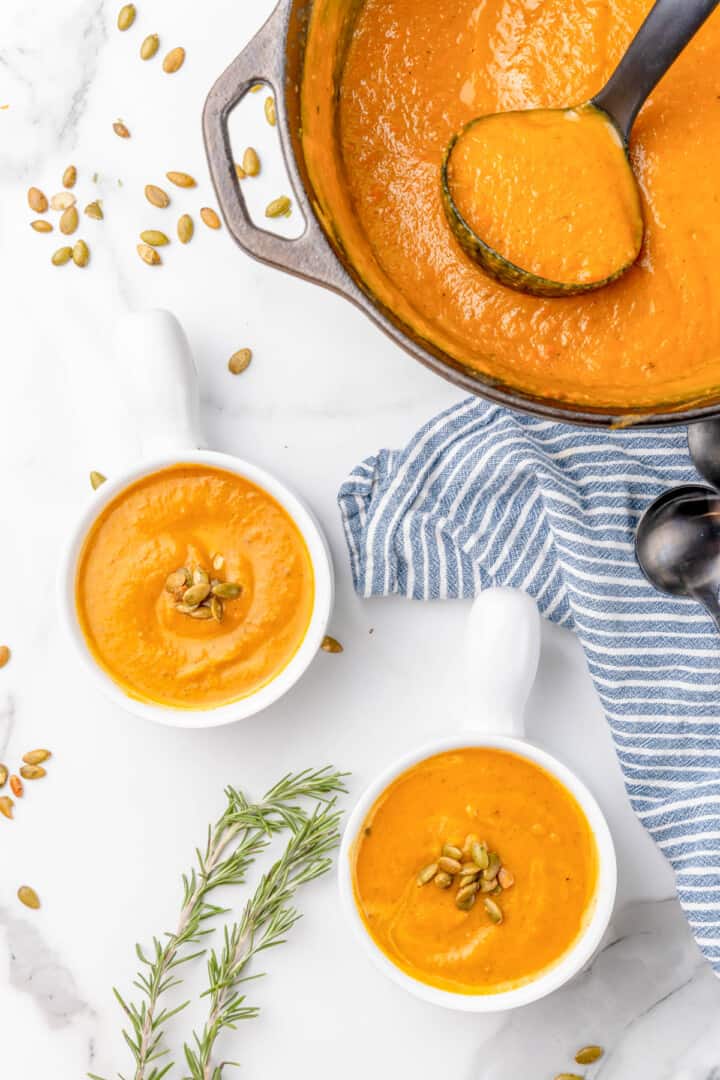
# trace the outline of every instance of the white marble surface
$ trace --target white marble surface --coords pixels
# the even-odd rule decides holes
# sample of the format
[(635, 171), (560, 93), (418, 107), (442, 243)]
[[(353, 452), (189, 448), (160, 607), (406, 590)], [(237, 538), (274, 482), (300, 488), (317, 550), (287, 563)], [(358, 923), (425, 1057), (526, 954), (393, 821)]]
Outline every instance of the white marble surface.
[[(31, 790), (13, 822), (0, 824), (0, 1076), (22, 1080), (76, 1080), (87, 1072), (132, 1075), (110, 986), (127, 989), (134, 974), (133, 944), (170, 927), (178, 902), (178, 881), (230, 781), (257, 793), (284, 771), (331, 761), (352, 771), (352, 793), (396, 754), (452, 723), (465, 707), (458, 685), (458, 648), (467, 606), (359, 600), (352, 593), (334, 492), (353, 463), (381, 445), (398, 445), (428, 416), (458, 395), (391, 345), (361, 315), (330, 294), (253, 263), (222, 233), (200, 228), (188, 249), (172, 244), (162, 269), (144, 267), (135, 254), (136, 233), (213, 202), (201, 145), (200, 110), (210, 84), (268, 14), (271, 1), (138, 0), (137, 26), (125, 36), (114, 30), (118, 0), (5, 0), (0, 7), (0, 105), (0, 184), (1, 288), (0, 439), (2, 596), (0, 638), (13, 648), (12, 662), (0, 673), (0, 758), (14, 761), (30, 746), (48, 744), (55, 752), (50, 778)], [(152, 727), (109, 705), (84, 681), (60, 637), (52, 593), (56, 556), (72, 517), (88, 497), (88, 470), (111, 474), (136, 454), (140, 435), (117, 394), (108, 330), (125, 309), (167, 306), (183, 319), (200, 369), (204, 429), (208, 445), (253, 459), (282, 477), (310, 501), (327, 531), (336, 561), (338, 596), (331, 627), (347, 649), (341, 657), (321, 655), (289, 697), (250, 723), (205, 733)], [(620, 885), (617, 914), (607, 947), (581, 980), (552, 999), (514, 1015), (484, 1020), (424, 1006), (378, 976), (348, 938), (330, 878), (305, 892), (305, 918), (267, 964), (270, 976), (250, 990), (263, 1012), (223, 1044), (248, 1078), (385, 1077), (549, 1078), (569, 1065), (576, 1045), (598, 1040), (611, 1052), (589, 1075), (607, 1080), (708, 1080), (720, 1076), (720, 987), (696, 951), (674, 898), (670, 871), (629, 811), (609, 737), (577, 644), (569, 635), (546, 626), (540, 675), (531, 703), (531, 735), (574, 767), (599, 797), (619, 847)], [(33, 183), (52, 195), (70, 161), (79, 167), (78, 200), (104, 199), (106, 221), (81, 223), (93, 255), (88, 270), (49, 265), (60, 238), (31, 233), (24, 191)], [(256, 207), (284, 189), (280, 164), (271, 164), (274, 134), (261, 120), (258, 94), (234, 124), (262, 151), (266, 176), (254, 183)], [(191, 171), (201, 180), (198, 192), (176, 193), (171, 211), (151, 211), (141, 189), (171, 168)], [(172, 78), (136, 58), (141, 39), (153, 31), (188, 50), (187, 66)], [(256, 353), (251, 369), (236, 379), (225, 370), (228, 354), (247, 343)], [(36, 914), (19, 906), (14, 891), (24, 880), (38, 888), (44, 907)], [(110, 127), (121, 116), (133, 137), (120, 141)], [(203, 969), (196, 964), (190, 986), (200, 989)], [(183, 1038), (187, 1022), (178, 1020), (172, 1035)]]

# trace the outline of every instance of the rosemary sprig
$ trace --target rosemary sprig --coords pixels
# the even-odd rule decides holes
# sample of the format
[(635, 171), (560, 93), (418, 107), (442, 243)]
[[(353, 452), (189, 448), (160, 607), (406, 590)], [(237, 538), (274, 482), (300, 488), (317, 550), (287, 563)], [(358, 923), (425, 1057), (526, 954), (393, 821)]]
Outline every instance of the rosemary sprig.
[(240, 922), (225, 928), (224, 946), (220, 954), (212, 950), (208, 958), (209, 988), (205, 995), (210, 997), (208, 1017), (201, 1033), (193, 1032), (194, 1046), (185, 1043), (185, 1056), (190, 1072), (190, 1080), (222, 1080), (225, 1067), (238, 1063), (225, 1061), (213, 1066), (215, 1042), (224, 1028), (234, 1029), (239, 1021), (257, 1016), (258, 1009), (245, 1004), (246, 996), (239, 989), (247, 980), (261, 976), (245, 976), (244, 972), (252, 958), (261, 952), (284, 942), (287, 934), (300, 916), (290, 904), (298, 887), (326, 873), (332, 862), (330, 854), (339, 841), (339, 814), (331, 802), (319, 808), (298, 827), (292, 826), (293, 833), (282, 856), (262, 878), (254, 894), (246, 905)]
[[(226, 789), (226, 809), (214, 826), (209, 827), (205, 850), (196, 849), (197, 867), (183, 876), (183, 900), (176, 930), (165, 935), (166, 940), (153, 939), (153, 952), (149, 958), (139, 944), (135, 951), (142, 966), (133, 983), (141, 995), (140, 1003), (127, 1002), (115, 988), (114, 993), (129, 1022), (130, 1030), (122, 1030), (134, 1060), (133, 1080), (162, 1080), (173, 1067), (173, 1062), (161, 1062), (168, 1052), (163, 1045), (164, 1028), (168, 1020), (187, 1006), (187, 1001), (173, 1008), (161, 1007), (161, 1000), (166, 993), (180, 984), (177, 968), (204, 953), (203, 939), (213, 929), (205, 924), (227, 910), (210, 902), (209, 895), (217, 886), (241, 884), (252, 861), (267, 845), (274, 834), (284, 829), (301, 832), (309, 817), (297, 800), (308, 798), (323, 804), (329, 803), (337, 792), (344, 791), (343, 774), (327, 768), (286, 775), (257, 803), (250, 803), (242, 792), (232, 786)], [(94, 1074), (88, 1074), (91, 1080), (104, 1080)], [(128, 1080), (121, 1073), (118, 1080)]]

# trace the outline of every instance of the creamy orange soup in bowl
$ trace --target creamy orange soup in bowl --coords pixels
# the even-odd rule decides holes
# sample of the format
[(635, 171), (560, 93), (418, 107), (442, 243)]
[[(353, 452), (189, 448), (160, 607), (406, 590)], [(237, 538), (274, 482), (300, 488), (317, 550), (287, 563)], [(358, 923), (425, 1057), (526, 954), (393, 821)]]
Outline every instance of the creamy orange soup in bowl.
[(316, 523), (298, 500), (266, 473), (222, 455), (200, 452), (196, 460), (143, 469), (138, 475), (99, 489), (102, 505), (83, 522), (65, 565), (63, 586), (72, 635), (86, 663), (109, 689), (134, 711), (185, 726), (220, 723), (256, 712), (285, 691), (306, 667), (322, 640), (333, 593), (328, 552)]
[(433, 753), (413, 755), (387, 772), (360, 800), (343, 842), (340, 872), (341, 893), (355, 930), (376, 963), (397, 982), (424, 999), (467, 1011), (495, 1011), (531, 1002), (563, 984), (591, 957), (606, 927), (615, 893), (615, 859), (607, 826), (593, 797), (567, 769), (535, 747), (498, 736), (463, 745), (463, 739), (448, 740)]

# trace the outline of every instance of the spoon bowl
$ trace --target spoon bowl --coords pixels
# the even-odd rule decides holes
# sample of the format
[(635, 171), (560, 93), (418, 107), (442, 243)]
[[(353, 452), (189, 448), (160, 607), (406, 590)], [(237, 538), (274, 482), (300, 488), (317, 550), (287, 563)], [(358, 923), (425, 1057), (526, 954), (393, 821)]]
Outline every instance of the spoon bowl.
[[(628, 154), (630, 133), (637, 114), (652, 90), (717, 6), (720, 0), (657, 0), (609, 81), (590, 101), (571, 109), (537, 109), (488, 115), (474, 119), (452, 138), (442, 159), (441, 180), (444, 209), (451, 230), (466, 253), (501, 284), (539, 297), (562, 297), (597, 290), (622, 277), (635, 263), (643, 246), (644, 226), (640, 196)], [(553, 156), (553, 140), (526, 145), (528, 121), (545, 115), (568, 120), (599, 118), (607, 122), (607, 130), (618, 142), (613, 156), (610, 143), (578, 142), (578, 153), (587, 152), (587, 161), (574, 162), (571, 176), (566, 167), (567, 159)], [(482, 143), (477, 140), (481, 125), (504, 120), (515, 124), (514, 141), (488, 149), (486, 163), (478, 166), (468, 150), (464, 159), (461, 150), (467, 142), (482, 154)], [(569, 260), (572, 272), (566, 282), (532, 267), (551, 252), (553, 269)], [(527, 212), (519, 217), (521, 236), (525, 225), (532, 248), (529, 252), (508, 227), (508, 215), (516, 209)], [(610, 184), (597, 167), (604, 163), (612, 169)], [(478, 228), (468, 219), (478, 214)], [(464, 173), (454, 164), (458, 159), (465, 167)], [(553, 240), (561, 246), (558, 254), (554, 249)], [(460, 195), (468, 208), (458, 205)], [(501, 239), (505, 254), (496, 245)]]
[(704, 605), (720, 629), (720, 605), (717, 598), (720, 588), (720, 494), (704, 485), (684, 485), (665, 492), (646, 509), (638, 525), (635, 541), (636, 558), (644, 575), (657, 590), (672, 596), (692, 599)]

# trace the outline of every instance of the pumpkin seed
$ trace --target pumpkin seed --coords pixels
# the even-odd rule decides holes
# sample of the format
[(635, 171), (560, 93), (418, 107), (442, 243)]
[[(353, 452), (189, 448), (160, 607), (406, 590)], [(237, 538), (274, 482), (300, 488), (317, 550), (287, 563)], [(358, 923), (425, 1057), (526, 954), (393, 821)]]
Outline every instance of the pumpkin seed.
[(120, 31), (126, 31), (131, 27), (135, 19), (136, 11), (134, 4), (126, 4), (120, 9), (117, 20), (117, 26)]
[(448, 857), (444, 855), (438, 859), (438, 864), (441, 870), (454, 875), (458, 874), (461, 869), (461, 864), (457, 859)]
[(177, 225), (177, 231), (178, 237), (182, 244), (186, 244), (191, 240), (194, 232), (194, 226), (192, 218), (189, 214), (184, 214), (179, 219)]
[(159, 208), (166, 208), (170, 203), (170, 198), (164, 190), (154, 185), (149, 184), (144, 188), (145, 195), (148, 201), (153, 205)]
[(470, 872), (461, 872), (459, 876), (459, 886), (462, 886), (478, 880), (480, 875), (480, 870), (476, 867), (475, 870)]
[(23, 796), (24, 789), (21, 779), (16, 775), (14, 774), (10, 776), (10, 786), (14, 795), (19, 798)]
[(140, 52), (140, 56), (142, 60), (149, 60), (155, 56), (159, 47), (159, 36), (156, 34), (151, 34), (144, 39), (141, 45)]
[(169, 574), (166, 579), (165, 586), (166, 591), (173, 594), (181, 590), (183, 591), (191, 584), (191, 576), (187, 568), (183, 567)]
[(603, 1048), (597, 1045), (588, 1045), (577, 1052), (574, 1058), (575, 1062), (582, 1065), (592, 1064), (598, 1060), (603, 1056), (604, 1052)]
[(291, 204), (290, 198), (286, 196), (280, 196), (269, 203), (266, 208), (265, 212), (265, 216), (272, 219), (282, 216), (290, 210)]
[(190, 611), (190, 616), (197, 619), (207, 620), (213, 618), (213, 613), (209, 607), (199, 606)]
[(481, 879), (480, 882), (480, 888), (482, 893), (494, 893), (496, 886), (496, 879), (489, 880)]
[(235, 163), (234, 168), (235, 168), (236, 176), (238, 180), (242, 180), (246, 178), (246, 174), (244, 170), (240, 164)]
[(141, 259), (147, 264), (152, 266), (161, 264), (162, 261), (160, 256), (156, 249), (145, 243), (137, 244), (137, 251)]
[(503, 890), (508, 889), (514, 884), (514, 877), (510, 871), (503, 866), (499, 871), (497, 880)]
[(201, 218), (208, 227), (216, 230), (221, 228), (221, 223), (218, 214), (212, 209), (204, 206), (200, 211)]
[(479, 887), (476, 883), (471, 883), (459, 889), (458, 893), (456, 895), (456, 905), (461, 906), (463, 902), (469, 898), (473, 898), (474, 899)]
[(0, 668), (3, 668), (8, 662), (10, 658), (10, 650), (8, 646), (4, 645), (0, 645)]
[(53, 231), (53, 226), (48, 220), (39, 219), (31, 222), (31, 226), (35, 231), (45, 233)]
[(0, 813), (8, 819), (13, 819), (13, 811), (14, 803), (13, 799), (8, 796), (0, 796)]
[(65, 264), (72, 258), (72, 247), (66, 246), (56, 250), (52, 256), (51, 260), (53, 265), (60, 266)]
[(50, 207), (54, 210), (59, 211), (67, 209), (75, 205), (76, 201), (75, 195), (67, 191), (63, 191), (52, 196), (50, 200)]
[(583, 1080), (583, 1078), (577, 1074), (573, 1073), (562, 1073), (555, 1076), (554, 1080)]
[(436, 876), (438, 869), (438, 864), (434, 862), (427, 865), (417, 873), (416, 882), (418, 887), (426, 885)]
[(27, 780), (35, 780), (43, 778), (47, 775), (46, 769), (41, 765), (23, 765), (20, 770), (20, 775)]
[(465, 896), (462, 900), (456, 899), (456, 906), (463, 911), (469, 911), (474, 905), (476, 901), (476, 896), (473, 894)]
[(101, 203), (97, 200), (88, 204), (85, 208), (84, 213), (93, 220), (102, 220), (104, 216)]
[(463, 853), (467, 858), (471, 858), (471, 852), (473, 844), (479, 842), (479, 838), (474, 834), (468, 834), (465, 839), (463, 847)]
[(276, 108), (275, 99), (272, 97), (268, 97), (265, 101), (264, 108), (266, 120), (272, 126), (276, 126)]
[(243, 154), (242, 167), (247, 176), (255, 177), (260, 173), (261, 169), (260, 159), (256, 151), (253, 147), (248, 147)]
[(8, 776), (8, 769), (4, 764), (0, 764), (0, 788), (4, 787), (5, 783), (7, 782)]
[(63, 186), (66, 188), (73, 188), (77, 179), (77, 168), (73, 165), (69, 165), (64, 171), (62, 179)]
[(115, 121), (112, 126), (113, 130), (118, 137), (125, 139), (130, 138), (130, 132), (126, 125), (121, 121)]
[(483, 878), (489, 881), (494, 880), (497, 876), (501, 866), (501, 862), (499, 856), (494, 851), (488, 854), (488, 863), (486, 867), (483, 871)]
[(434, 877), (434, 882), (436, 886), (442, 889), (448, 889), (452, 883), (452, 876), (443, 870), (439, 870)]
[(209, 584), (209, 576), (207, 572), (200, 567), (194, 569), (192, 576), (192, 583), (196, 585), (199, 584)]
[(23, 762), (30, 765), (39, 765), (46, 761), (52, 756), (51, 751), (41, 748), (27, 752), (22, 758)]
[(159, 230), (149, 229), (151, 230), (144, 230), (140, 235), (142, 241), (153, 247), (168, 245), (169, 239), (166, 234)]
[(167, 53), (163, 61), (163, 70), (167, 73), (174, 73), (178, 71), (183, 64), (185, 59), (185, 50), (181, 47), (175, 47)]
[(27, 907), (35, 910), (40, 908), (40, 900), (35, 890), (29, 886), (21, 886), (17, 892), (18, 899)]
[(213, 569), (219, 571), (223, 568), (225, 561), (224, 556), (219, 553), (213, 556), (212, 565)]
[(498, 905), (490, 898), (486, 897), (483, 902), (486, 911), (492, 922), (497, 925), (501, 924), (503, 920), (503, 916), (502, 911)]
[(69, 206), (62, 214), (60, 218), (59, 225), (60, 231), (65, 235), (70, 235), (74, 233), (78, 226), (78, 213), (75, 206)]
[(321, 649), (326, 652), (335, 654), (342, 653), (344, 649), (341, 643), (337, 640), (329, 635), (325, 635), (321, 644)]
[(224, 614), (224, 606), (222, 600), (218, 597), (213, 595), (210, 602), (210, 610), (214, 619), (219, 623), (222, 622)]
[(208, 583), (200, 583), (193, 585), (186, 589), (182, 598), (183, 603), (195, 608), (206, 599), (210, 593), (210, 587)]
[(181, 188), (193, 188), (197, 186), (194, 178), (187, 173), (175, 171), (166, 172), (167, 179), (172, 183)]
[(255, 93), (260, 92), (263, 88), (263, 84), (258, 83), (260, 84), (256, 84), (251, 87), (250, 92)]
[(242, 588), (239, 584), (232, 582), (222, 582), (212, 586), (212, 594), (223, 599), (233, 599), (238, 597), (242, 593)]
[(195, 608), (181, 602), (175, 603), (175, 610), (183, 614), (190, 615)]
[(228, 369), (233, 374), (239, 374), (246, 370), (252, 360), (252, 350), (248, 348), (243, 348), (234, 353), (228, 362)]
[(485, 844), (478, 841), (473, 843), (471, 850), (471, 854), (473, 861), (477, 867), (483, 870), (488, 869), (489, 861), (488, 851)]
[(45, 213), (48, 209), (48, 200), (44, 193), (39, 189), (35, 187), (30, 187), (27, 194), (27, 198), (30, 209), (37, 213)]
[(81, 268), (87, 266), (90, 256), (89, 248), (84, 240), (80, 239), (75, 244), (73, 248), (72, 257), (75, 265)]
[(90, 480), (93, 490), (97, 490), (107, 479), (103, 474), (94, 470), (90, 472)]

